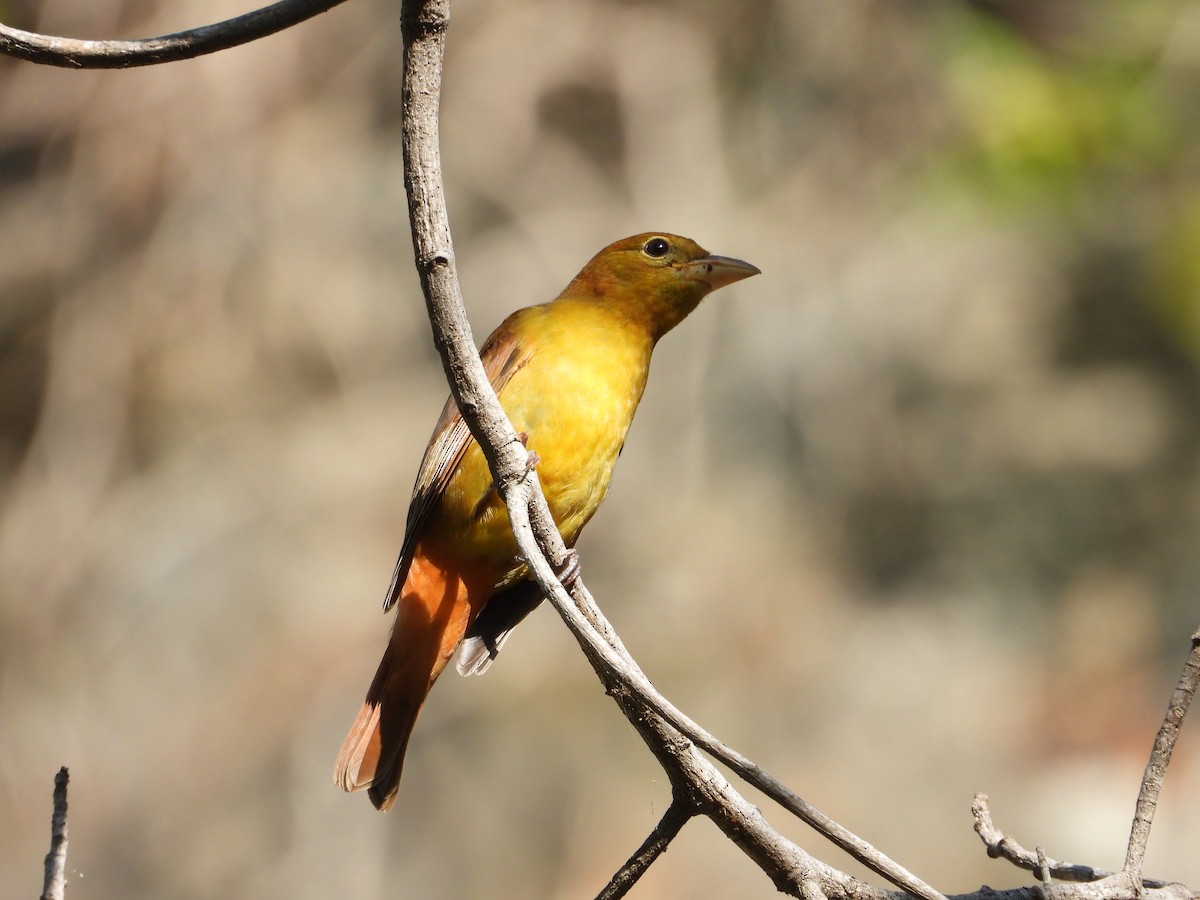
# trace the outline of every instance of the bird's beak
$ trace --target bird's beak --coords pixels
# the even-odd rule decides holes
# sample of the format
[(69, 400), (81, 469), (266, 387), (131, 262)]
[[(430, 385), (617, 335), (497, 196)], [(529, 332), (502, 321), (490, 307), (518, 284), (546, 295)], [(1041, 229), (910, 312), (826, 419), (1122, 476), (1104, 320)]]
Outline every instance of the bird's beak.
[(733, 258), (710, 255), (679, 265), (678, 269), (684, 278), (706, 284), (710, 290), (715, 290), (741, 280), (761, 273), (758, 268), (746, 262)]

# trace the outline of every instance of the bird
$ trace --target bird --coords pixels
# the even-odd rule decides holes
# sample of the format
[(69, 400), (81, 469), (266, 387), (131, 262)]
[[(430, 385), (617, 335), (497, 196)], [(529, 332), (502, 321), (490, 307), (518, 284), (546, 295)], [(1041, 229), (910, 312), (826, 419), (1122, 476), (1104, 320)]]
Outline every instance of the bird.
[[(743, 260), (713, 255), (688, 238), (666, 233), (643, 233), (615, 242), (597, 253), (552, 302), (523, 308), (509, 315), (486, 340), (480, 352), (485, 371), (511, 423), (528, 450), (553, 517), (568, 548), (572, 548), (602, 501), (646, 384), (652, 352), (658, 341), (694, 310), (708, 293), (761, 272)], [(401, 550), (384, 603), (385, 612), (397, 606), (389, 642), (362, 705), (335, 761), (334, 780), (344, 791), (366, 790), (375, 808), (387, 811), (395, 801), (410, 733), (431, 688), (456, 651), (461, 674), (485, 672), (511, 630), (544, 599), (519, 556), (505, 509), (483, 455), (450, 397), (445, 404), (421, 462), (409, 506)]]

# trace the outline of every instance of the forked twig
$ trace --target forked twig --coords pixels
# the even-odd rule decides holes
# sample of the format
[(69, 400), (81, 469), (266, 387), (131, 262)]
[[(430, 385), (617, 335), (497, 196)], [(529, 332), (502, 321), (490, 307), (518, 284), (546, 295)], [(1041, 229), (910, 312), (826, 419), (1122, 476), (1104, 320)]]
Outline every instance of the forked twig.
[[(975, 830), (985, 845), (988, 855), (993, 858), (1002, 858), (1016, 866), (1037, 874), (1039, 878), (1080, 883), (1094, 882), (1112, 876), (1113, 872), (1088, 866), (1062, 862), (1048, 857), (1040, 847), (1029, 850), (995, 826), (991, 814), (988, 795), (978, 792), (974, 797), (971, 808)], [(1146, 881), (1146, 886), (1162, 886), (1162, 882)]]
[(1200, 628), (1191, 636), (1191, 648), (1154, 743), (1141, 784), (1123, 869), (1115, 872), (1050, 859), (1040, 846), (1032, 852), (994, 826), (987, 795), (977, 792), (972, 805), (975, 829), (986, 846), (989, 856), (1004, 859), (1017, 866), (1038, 874), (1049, 889), (1051, 879), (1079, 883), (1094, 884), (1108, 880), (1125, 882), (1136, 892), (1152, 889), (1181, 889), (1179, 885), (1142, 877), (1141, 870), (1151, 826), (1168, 764), (1185, 716), (1200, 683)]

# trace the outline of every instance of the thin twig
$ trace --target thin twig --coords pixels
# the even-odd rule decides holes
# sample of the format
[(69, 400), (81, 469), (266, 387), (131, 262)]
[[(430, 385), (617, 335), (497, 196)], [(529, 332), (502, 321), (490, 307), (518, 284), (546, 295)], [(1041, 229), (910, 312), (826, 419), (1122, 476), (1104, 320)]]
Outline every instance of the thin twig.
[(1068, 900), (1115, 900), (1138, 896), (1148, 900), (1197, 900), (1200, 894), (1181, 884), (1150, 879), (1134, 880), (1125, 872), (1115, 872), (1053, 860), (1040, 848), (1031, 852), (994, 826), (987, 795), (976, 793), (972, 805), (975, 829), (984, 843), (990, 857), (1004, 859), (1018, 867), (1038, 874), (1042, 882), (1035, 894), (1027, 894), (1027, 889), (999, 892), (984, 888), (973, 894), (951, 896), (948, 900)]
[(67, 767), (61, 767), (54, 780), (51, 845), (44, 862), (44, 885), (40, 900), (63, 900), (65, 893), (65, 868), (68, 843), (67, 824), (67, 790), (69, 779), (69, 773)]
[(0, 24), (0, 53), (40, 64), (79, 69), (106, 69), (145, 66), (193, 58), (253, 41), (285, 29), (339, 5), (346, 0), (280, 0), (272, 5), (220, 22), (158, 37), (129, 40), (84, 40), (33, 33)]
[(1140, 876), (1148, 839), (1158, 799), (1171, 755), (1186, 713), (1200, 683), (1200, 628), (1191, 637), (1191, 648), (1154, 743), (1139, 791), (1123, 871), (1136, 881)]
[[(983, 842), (990, 857), (1003, 859), (1018, 867), (1039, 875), (1045, 882), (1046, 878), (1076, 883), (1092, 883), (1116, 875), (1112, 871), (1059, 861), (1051, 858), (1041, 849), (1029, 850), (995, 826), (991, 814), (988, 796), (983, 793), (976, 793), (971, 807), (975, 830)], [(1159, 880), (1143, 879), (1143, 886), (1149, 888), (1163, 888), (1167, 883)]]
[(607, 885), (597, 896), (596, 900), (618, 900), (626, 895), (640, 877), (667, 848), (670, 842), (696, 812), (689, 804), (675, 800), (670, 805), (658, 823), (638, 849), (614, 875)]

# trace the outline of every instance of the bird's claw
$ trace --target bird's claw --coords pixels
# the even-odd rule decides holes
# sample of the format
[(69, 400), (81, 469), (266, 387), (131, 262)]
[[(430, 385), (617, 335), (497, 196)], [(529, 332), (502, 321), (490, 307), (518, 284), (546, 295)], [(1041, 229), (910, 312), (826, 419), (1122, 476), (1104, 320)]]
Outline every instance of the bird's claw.
[(528, 449), (528, 444), (529, 436), (527, 432), (521, 431), (515, 434), (522, 446), (528, 450), (523, 477), (528, 475), (532, 471), (540, 464), (540, 456), (534, 451)]
[(527, 475), (537, 467), (540, 463), (540, 456), (534, 451), (528, 451), (523, 475)]
[[(569, 591), (578, 579), (581, 573), (581, 562), (579, 553), (573, 549), (567, 549), (556, 569), (556, 575), (561, 585)], [(529, 566), (529, 560), (521, 553), (517, 553), (514, 560), (522, 565)]]
[(573, 549), (568, 549), (561, 561), (557, 574), (558, 578), (564, 589), (569, 591), (578, 579), (581, 571), (581, 563), (579, 553)]

